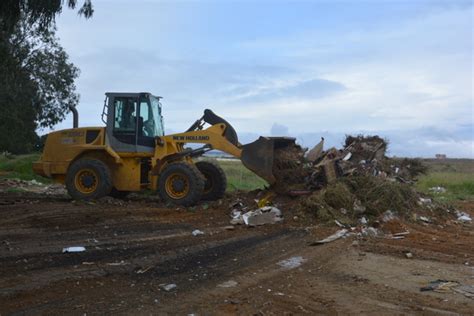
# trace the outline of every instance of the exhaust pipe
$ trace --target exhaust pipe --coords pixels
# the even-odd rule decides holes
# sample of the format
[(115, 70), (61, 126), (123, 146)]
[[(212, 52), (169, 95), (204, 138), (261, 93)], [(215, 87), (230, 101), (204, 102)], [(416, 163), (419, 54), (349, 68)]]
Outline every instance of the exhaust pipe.
[(73, 114), (73, 128), (78, 128), (78, 112), (75, 106), (71, 105), (70, 104), (69, 108)]

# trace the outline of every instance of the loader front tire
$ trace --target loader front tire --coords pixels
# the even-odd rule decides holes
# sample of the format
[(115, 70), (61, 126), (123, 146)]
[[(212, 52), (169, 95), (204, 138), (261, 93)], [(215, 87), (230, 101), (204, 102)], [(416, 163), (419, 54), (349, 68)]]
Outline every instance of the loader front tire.
[(158, 192), (160, 196), (165, 203), (170, 203), (185, 206), (190, 206), (196, 204), (201, 198), (204, 189), (205, 181), (204, 177), (194, 165), (183, 162), (178, 162), (167, 165), (161, 173), (158, 180)]
[(77, 200), (88, 200), (101, 198), (110, 194), (112, 187), (112, 183), (110, 171), (106, 164), (99, 160), (93, 159), (79, 159), (71, 164), (67, 172), (65, 182), (68, 193), (73, 198)]
[(222, 168), (216, 163), (208, 161), (200, 161), (195, 164), (196, 166), (206, 179), (203, 193), (201, 199), (210, 201), (217, 200), (223, 197), (225, 193), (227, 186), (227, 181), (226, 176)]

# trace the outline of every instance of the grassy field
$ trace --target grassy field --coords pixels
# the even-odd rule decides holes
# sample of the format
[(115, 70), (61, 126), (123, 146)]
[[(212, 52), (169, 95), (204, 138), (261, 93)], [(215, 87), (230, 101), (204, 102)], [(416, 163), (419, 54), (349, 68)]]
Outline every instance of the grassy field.
[(32, 166), (32, 162), (39, 160), (40, 154), (31, 154), (29, 155), (10, 156), (0, 155), (0, 178), (14, 178), (24, 180), (36, 180), (40, 182), (47, 183), (51, 182), (49, 179), (39, 176), (33, 173)]
[[(421, 176), (416, 185), (417, 190), (433, 195), (434, 198), (448, 201), (453, 200), (474, 200), (474, 160), (464, 159), (430, 160), (423, 160), (429, 167), (429, 171), (427, 175)], [(240, 161), (234, 160), (217, 161), (222, 167), (227, 175), (229, 191), (240, 190), (251, 190), (264, 187), (267, 183), (244, 167)], [(31, 155), (25, 155), (8, 157), (0, 156), (0, 177), (16, 178), (24, 180), (30, 180), (34, 179), (40, 182), (47, 183), (51, 180), (35, 175), (32, 170), (32, 162), (39, 159), (39, 154), (33, 154)], [(446, 193), (432, 194), (428, 189), (438, 186), (442, 187), (446, 189)]]
[(445, 188), (447, 192), (443, 193), (433, 194), (436, 199), (447, 200), (474, 200), (474, 160), (466, 159), (447, 159), (443, 160), (427, 159), (423, 162), (429, 166), (429, 171), (427, 175), (421, 176), (416, 185), (417, 189), (422, 192), (429, 193), (430, 188), (439, 186)]
[(241, 190), (252, 190), (260, 188), (264, 188), (265, 185), (268, 185), (266, 181), (257, 176), (252, 172), (244, 167), (239, 160), (223, 160), (218, 161), (219, 165), (223, 168), (226, 174), (228, 182), (228, 191)]

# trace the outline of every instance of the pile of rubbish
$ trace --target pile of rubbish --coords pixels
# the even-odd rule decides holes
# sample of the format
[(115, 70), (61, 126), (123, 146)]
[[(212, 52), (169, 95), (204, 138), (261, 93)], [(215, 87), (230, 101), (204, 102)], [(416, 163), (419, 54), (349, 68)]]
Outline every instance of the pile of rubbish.
[(310, 214), (320, 222), (335, 223), (342, 228), (369, 227), (395, 218), (401, 218), (428, 223), (450, 217), (458, 217), (468, 223), (470, 218), (464, 217), (451, 207), (434, 202), (415, 190), (413, 184), (418, 176), (427, 172), (427, 167), (416, 159), (401, 159), (386, 157), (387, 141), (377, 136), (362, 136), (347, 136), (342, 149), (331, 148), (324, 151), (324, 139), (312, 149), (308, 151), (295, 144), (289, 147), (281, 148), (275, 152), (273, 174), (277, 180), (275, 184), (262, 193), (265, 197), (257, 201), (257, 205), (248, 209), (240, 201), (231, 205), (231, 224), (242, 224), (254, 226), (282, 221), (282, 213), (276, 206), (281, 207), (278, 203), (273, 203), (276, 197), (288, 196), (301, 197), (282, 207), (284, 209), (289, 206), (303, 216)]
[(413, 183), (417, 176), (426, 172), (428, 168), (416, 159), (398, 159), (386, 157), (387, 141), (377, 136), (347, 136), (343, 149), (331, 148), (323, 151), (324, 139), (308, 152), (296, 144), (288, 148), (276, 150), (273, 172), (278, 183), (271, 188), (281, 194), (299, 195), (323, 188), (329, 184), (333, 183), (339, 178), (353, 175), (378, 177), (393, 181), (405, 183)]

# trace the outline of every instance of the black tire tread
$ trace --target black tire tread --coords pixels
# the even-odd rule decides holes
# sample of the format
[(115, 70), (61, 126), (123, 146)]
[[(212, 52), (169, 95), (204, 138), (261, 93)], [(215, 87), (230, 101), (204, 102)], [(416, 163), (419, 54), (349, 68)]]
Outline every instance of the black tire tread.
[[(191, 206), (196, 204), (201, 198), (204, 189), (205, 179), (196, 166), (192, 164), (184, 162), (176, 162), (170, 164), (164, 168), (160, 175), (158, 179), (158, 192), (161, 199), (166, 203), (170, 203), (185, 206)], [(182, 172), (186, 174), (189, 178), (190, 182), (190, 187), (188, 195), (183, 198), (178, 200), (172, 198), (168, 196), (165, 189), (165, 185), (167, 176), (174, 172)]]
[[(98, 199), (105, 196), (109, 195), (113, 187), (112, 182), (112, 178), (109, 169), (106, 164), (99, 160), (95, 159), (91, 159), (83, 158), (73, 162), (68, 169), (66, 176), (65, 182), (67, 190), (69, 194), (73, 199), (78, 200), (85, 200)], [(90, 194), (84, 194), (78, 191), (75, 187), (74, 182), (75, 174), (80, 170), (85, 168), (92, 168), (96, 170), (100, 178), (100, 184), (98, 189), (94, 192)]]
[(203, 192), (201, 199), (211, 201), (221, 199), (224, 195), (227, 188), (227, 179), (225, 173), (218, 163), (210, 161), (198, 161), (195, 165), (203, 174), (207, 173), (211, 173), (213, 175), (215, 184), (212, 190), (207, 193)]

